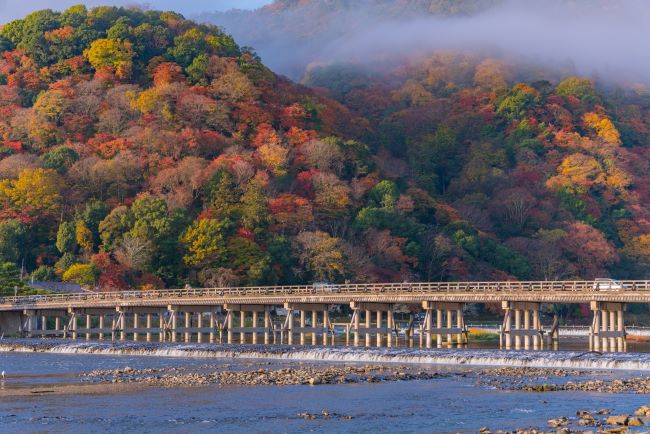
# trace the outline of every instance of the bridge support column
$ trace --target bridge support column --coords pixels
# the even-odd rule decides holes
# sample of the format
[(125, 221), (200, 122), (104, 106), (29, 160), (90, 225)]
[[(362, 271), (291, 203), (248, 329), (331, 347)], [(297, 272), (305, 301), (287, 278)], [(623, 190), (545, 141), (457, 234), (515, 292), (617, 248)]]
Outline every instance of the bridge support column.
[(146, 317), (146, 334), (145, 336), (146, 342), (151, 342), (152, 338), (152, 314), (147, 312)]
[(233, 340), (233, 323), (234, 325), (233, 317), (233, 313), (230, 309), (229, 311), (228, 309), (226, 318), (227, 328), (227, 342), (228, 344), (232, 344)]
[(215, 335), (216, 327), (215, 314), (214, 312), (210, 312), (209, 317), (209, 326), (210, 330), (209, 337), (209, 342), (214, 344), (215, 340)]
[(171, 342), (175, 343), (177, 340), (177, 312), (173, 310), (170, 310), (171, 330)]
[(387, 347), (392, 347), (393, 345), (393, 333), (395, 325), (394, 324), (394, 314), (392, 309), (387, 312), (387, 317), (386, 319), (388, 331), (387, 336)]
[(270, 308), (269, 306), (265, 306), (264, 315), (264, 344), (269, 344), (270, 342), (270, 334), (272, 325), (270, 313)]
[(366, 329), (365, 338), (365, 346), (368, 347), (370, 346), (371, 334), (369, 331), (371, 327), (371, 323), (372, 311), (369, 309), (365, 309), (365, 331)]
[(90, 314), (86, 314), (85, 317), (85, 326), (86, 330), (85, 337), (86, 340), (91, 340), (92, 318)]
[(203, 341), (203, 312), (198, 312), (197, 315), (197, 330), (198, 328), (197, 335), (197, 343), (202, 343)]
[(37, 327), (37, 323), (36, 312), (33, 310), (23, 310), (22, 315), (22, 328), (25, 332), (26, 336), (30, 338), (33, 337), (34, 332)]
[(166, 335), (165, 313), (164, 311), (160, 311), (158, 315), (158, 324), (159, 338), (159, 342), (164, 342), (166, 339)]
[(132, 318), (133, 318), (132, 323), (133, 321), (133, 341), (138, 341), (139, 339), (139, 335), (138, 331), (139, 327), (139, 314), (137, 313), (133, 313)]
[(72, 339), (77, 339), (77, 316), (76, 312), (72, 311), (71, 314), (70, 324), (71, 334)]
[(99, 329), (98, 338), (99, 340), (103, 340), (104, 338), (104, 327), (106, 314), (100, 314), (98, 320), (98, 325)]
[[(251, 342), (258, 343), (259, 333), (264, 332), (264, 328), (259, 327), (259, 314), (264, 312), (268, 307), (264, 305), (252, 305), (230, 304), (225, 304), (224, 307), (227, 313), (225, 319), (228, 339), (228, 343), (233, 343), (234, 332), (239, 334), (239, 343), (246, 343), (246, 335), (248, 334), (252, 335)], [(233, 327), (234, 319), (236, 314), (239, 314), (239, 327)], [(251, 326), (246, 325), (247, 313), (251, 313)]]
[[(288, 312), (287, 322), (286, 325), (290, 327), (289, 334), (289, 339), (295, 332), (299, 333), (301, 346), (305, 344), (307, 335), (311, 335), (311, 345), (317, 345), (319, 340), (318, 337), (322, 336), (323, 345), (327, 343), (328, 329), (328, 315), (329, 305), (320, 303), (285, 303), (284, 307)], [(300, 312), (300, 322), (297, 331), (293, 326), (293, 317), (288, 315), (292, 312), (296, 310)], [(322, 322), (319, 323), (318, 316), (319, 311), (323, 311)], [(310, 323), (307, 327), (307, 313), (310, 312)], [(269, 318), (269, 325), (272, 326)]]
[[(383, 345), (384, 335), (388, 335), (392, 333), (393, 315), (393, 305), (385, 303), (362, 303), (353, 301), (349, 304), (353, 311), (352, 324), (352, 330), (354, 334), (354, 342), (355, 346), (359, 346), (359, 338), (361, 334), (365, 334), (365, 346), (372, 346), (372, 336), (376, 336), (376, 345), (379, 346)], [(361, 311), (365, 312), (364, 321), (364, 327), (361, 327)], [(375, 327), (373, 327), (372, 319), (375, 312)], [(387, 321), (384, 327), (384, 311), (386, 314)]]
[[(422, 306), (425, 313), (425, 322), (421, 329), (421, 335), (426, 336), (426, 343), (423, 345), (431, 349), (433, 336), (435, 335), (437, 347), (442, 347), (443, 337), (446, 334), (446, 342), (448, 347), (451, 347), (455, 338), (457, 345), (462, 346), (467, 342), (464, 338), (466, 334), (463, 315), (463, 303), (458, 303), (427, 301), (423, 301)], [(433, 325), (434, 312), (436, 322), (434, 329)], [(446, 317), (446, 327), (444, 320)], [(455, 317), (455, 327), (454, 324), (454, 315)]]
[(41, 337), (45, 337), (47, 334), (46, 335), (47, 327), (47, 318), (45, 315), (41, 315)]
[[(322, 344), (327, 346), (328, 342), (328, 334), (329, 330), (331, 330), (330, 324), (329, 311), (329, 307), (324, 309), (323, 309), (322, 313), (323, 317), (323, 327), (324, 329), (322, 337)], [(332, 328), (332, 345), (334, 345), (334, 342), (335, 336)]]
[(353, 311), (353, 316), (352, 318), (354, 334), (354, 346), (359, 346), (359, 340), (360, 318), (360, 309), (355, 307), (352, 307)]
[(306, 314), (305, 310), (304, 309), (300, 309), (300, 334), (299, 332), (300, 340), (300, 345), (305, 345), (305, 335), (304, 331), (306, 324), (305, 318)]
[(592, 324), (590, 328), (590, 350), (597, 351), (626, 351), (626, 343), (625, 339), (626, 335), (624, 324), (623, 315), (625, 307), (625, 303), (602, 302), (592, 301), (589, 306), (594, 313)]
[[(524, 349), (529, 350), (531, 346), (531, 340), (534, 349), (538, 349), (542, 341), (543, 333), (539, 317), (539, 312), (541, 307), (541, 303), (527, 302), (515, 302), (503, 301), (502, 306), (505, 312), (504, 322), (500, 330), (500, 341), (502, 348), (505, 342), (505, 348), (510, 350), (514, 336), (514, 348), (518, 350), (522, 348), (522, 335)], [(512, 327), (513, 317), (514, 315), (514, 330)]]
[(246, 315), (246, 311), (242, 310), (240, 312), (239, 310), (240, 320), (240, 325), (239, 342), (240, 344), (244, 344), (246, 342), (245, 338), (245, 334), (244, 330), (246, 326), (245, 327)]

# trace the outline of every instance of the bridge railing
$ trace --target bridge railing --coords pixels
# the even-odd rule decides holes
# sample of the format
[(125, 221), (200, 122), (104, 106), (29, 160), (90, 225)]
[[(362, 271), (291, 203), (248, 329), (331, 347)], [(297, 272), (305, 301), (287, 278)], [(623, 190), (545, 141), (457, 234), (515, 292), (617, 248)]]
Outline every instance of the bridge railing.
[(0, 297), (0, 304), (29, 305), (45, 303), (60, 304), (84, 301), (116, 301), (116, 302), (158, 299), (179, 299), (211, 297), (271, 297), (275, 296), (364, 294), (375, 293), (398, 294), (419, 293), (480, 294), (545, 292), (550, 293), (606, 293), (606, 294), (650, 291), (650, 281), (644, 280), (619, 281), (613, 284), (594, 281), (532, 281), (476, 282), (421, 282), (353, 284), (327, 284), (276, 286), (173, 289), (142, 291), (96, 292), (23, 296), (14, 296)]

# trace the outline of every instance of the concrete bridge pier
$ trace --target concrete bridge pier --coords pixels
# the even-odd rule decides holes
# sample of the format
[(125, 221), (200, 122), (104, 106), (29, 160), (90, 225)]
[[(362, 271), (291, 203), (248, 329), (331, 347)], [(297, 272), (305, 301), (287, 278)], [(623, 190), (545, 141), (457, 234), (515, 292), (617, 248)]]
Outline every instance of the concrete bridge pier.
[[(383, 345), (384, 337), (393, 332), (389, 325), (393, 326), (394, 322), (393, 305), (386, 303), (377, 303), (373, 302), (363, 303), (353, 301), (349, 303), (353, 313), (351, 321), (355, 347), (359, 345), (360, 335), (365, 335), (365, 346), (372, 346), (372, 337), (376, 336), (376, 345), (379, 346)], [(361, 326), (361, 317), (363, 311), (364, 313), (364, 327)], [(384, 326), (384, 313), (387, 319), (386, 326)], [(374, 311), (375, 326), (372, 325), (373, 315)]]
[[(311, 345), (317, 345), (319, 341), (319, 336), (321, 342), (326, 345), (329, 332), (329, 305), (320, 303), (285, 303), (284, 307), (288, 312), (287, 318), (288, 322), (285, 327), (289, 332), (289, 338), (293, 339), (292, 335), (298, 332), (300, 339), (300, 344), (305, 346), (307, 337), (309, 335)], [(294, 326), (292, 311), (300, 311), (300, 321), (298, 329)], [(309, 317), (310, 323), (307, 327), (307, 318)], [(319, 312), (321, 312), (320, 318), (319, 322)]]
[[(267, 306), (260, 304), (256, 305), (232, 304), (225, 304), (224, 307), (227, 313), (225, 318), (228, 341), (228, 343), (233, 343), (234, 334), (239, 333), (239, 343), (246, 343), (246, 335), (250, 334), (252, 343), (258, 343), (259, 334), (265, 332), (265, 328), (259, 326), (260, 313), (264, 314)], [(239, 318), (239, 327), (233, 326), (236, 314)], [(250, 327), (246, 325), (246, 319), (250, 316), (252, 323)], [(212, 311), (215, 311), (213, 306)]]
[[(119, 332), (121, 340), (126, 340), (130, 335), (134, 341), (139, 341), (143, 336), (147, 342), (151, 342), (154, 332), (158, 332), (161, 343), (164, 339), (165, 328), (164, 313), (164, 308), (156, 307), (118, 306), (115, 310), (112, 324), (115, 331)], [(104, 314), (99, 316), (99, 325), (100, 337), (106, 333), (105, 323), (108, 315)], [(154, 315), (158, 317), (158, 327), (154, 328), (153, 317)]]
[[(543, 342), (542, 339), (543, 333), (540, 320), (540, 313), (541, 303), (529, 302), (516, 302), (504, 301), (502, 307), (505, 311), (504, 322), (500, 330), (501, 335), (500, 338), (501, 345), (505, 344), (505, 349), (511, 349), (514, 337), (514, 345), (517, 350), (522, 349), (522, 337), (523, 339), (523, 347), (528, 351), (531, 347), (531, 340), (533, 349), (539, 349)], [(513, 327), (513, 316), (514, 318), (514, 330)]]
[(23, 310), (22, 315), (21, 321), (22, 323), (20, 328), (25, 335), (30, 338), (34, 336), (34, 334), (38, 327), (38, 323), (37, 312), (34, 310)]
[[(168, 322), (172, 342), (176, 342), (181, 337), (184, 342), (192, 342), (196, 337), (196, 342), (203, 343), (206, 336), (210, 336), (211, 341), (214, 341), (215, 333), (217, 331), (215, 317), (215, 313), (218, 307), (209, 305), (169, 305), (167, 309), (170, 318)], [(144, 333), (149, 335), (151, 328), (151, 318), (147, 315), (147, 328), (134, 328), (134, 333)], [(156, 313), (156, 309), (145, 309), (135, 308), (134, 314), (146, 314), (148, 315)], [(164, 325), (164, 312), (158, 312), (160, 326)], [(211, 321), (206, 328), (204, 320), (206, 314), (210, 315)]]
[[(424, 336), (426, 341), (423, 346), (427, 348), (431, 348), (434, 334), (436, 338), (436, 345), (438, 348), (442, 347), (443, 338), (446, 334), (446, 343), (448, 347), (452, 347), (455, 339), (457, 345), (460, 347), (466, 343), (466, 333), (463, 314), (463, 303), (438, 302), (434, 301), (423, 301), (422, 305), (425, 315), (424, 323), (421, 329), (421, 336)], [(446, 327), (444, 320), (446, 317)], [(435, 328), (433, 324), (435, 318)]]
[(590, 307), (594, 314), (591, 327), (589, 341), (591, 351), (626, 351), (627, 347), (625, 338), (626, 334), (624, 324), (624, 316), (625, 304), (623, 303), (591, 301)]

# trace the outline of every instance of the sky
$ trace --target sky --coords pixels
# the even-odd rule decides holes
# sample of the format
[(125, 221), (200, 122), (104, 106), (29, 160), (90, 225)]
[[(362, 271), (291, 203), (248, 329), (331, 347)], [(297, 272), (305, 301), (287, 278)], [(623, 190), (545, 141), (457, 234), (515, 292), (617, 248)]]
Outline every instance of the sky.
[(260, 7), (270, 2), (270, 0), (188, 0), (184, 1), (174, 0), (0, 0), (0, 22), (4, 23), (23, 16), (33, 11), (48, 8), (58, 10), (63, 10), (70, 6), (82, 3), (88, 6), (107, 5), (121, 6), (128, 5), (147, 5), (150, 9), (173, 10), (188, 16), (207, 11), (227, 10), (232, 8), (245, 9), (252, 9)]

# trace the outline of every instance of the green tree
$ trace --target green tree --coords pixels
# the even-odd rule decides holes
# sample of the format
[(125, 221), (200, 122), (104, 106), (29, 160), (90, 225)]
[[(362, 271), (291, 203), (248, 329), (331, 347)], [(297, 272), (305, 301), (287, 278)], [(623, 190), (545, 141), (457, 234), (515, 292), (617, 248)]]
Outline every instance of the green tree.
[(100, 223), (98, 227), (102, 244), (104, 250), (111, 250), (118, 244), (124, 234), (132, 229), (134, 222), (134, 217), (132, 212), (127, 206), (118, 206), (111, 211)]
[(414, 142), (410, 147), (408, 153), (410, 163), (416, 177), (422, 186), (428, 190), (434, 192), (444, 193), (452, 178), (459, 173), (462, 167), (462, 149), (458, 144), (455, 132), (446, 126), (440, 126), (434, 134), (428, 135)]
[(31, 280), (41, 282), (51, 281), (55, 281), (57, 278), (54, 268), (48, 266), (42, 265), (32, 272), (30, 278)]
[(63, 254), (68, 253), (74, 253), (76, 246), (76, 228), (74, 222), (62, 222), (59, 226), (57, 233), (56, 246), (59, 251)]
[(0, 259), (4, 262), (8, 262), (19, 263), (24, 256), (24, 250), (26, 241), (27, 229), (24, 223), (17, 220), (8, 220), (0, 222)]
[(20, 272), (16, 265), (12, 262), (5, 262), (0, 264), (0, 294), (5, 296), (9, 295), (13, 295), (16, 288), (18, 289), (20, 295), (27, 287), (20, 279)]
[(49, 151), (40, 158), (45, 168), (54, 170), (61, 174), (65, 174), (71, 165), (79, 160), (79, 155), (73, 149), (65, 147), (59, 147)]

